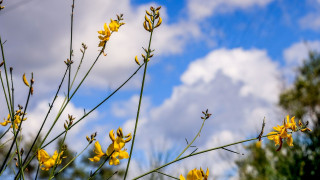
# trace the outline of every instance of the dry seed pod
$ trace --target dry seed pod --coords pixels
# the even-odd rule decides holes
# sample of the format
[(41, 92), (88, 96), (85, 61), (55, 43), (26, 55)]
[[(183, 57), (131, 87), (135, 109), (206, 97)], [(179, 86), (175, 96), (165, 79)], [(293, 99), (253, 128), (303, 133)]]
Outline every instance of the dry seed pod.
[(30, 87), (30, 86), (26, 78), (25, 73), (23, 75), (23, 81), (26, 86)]

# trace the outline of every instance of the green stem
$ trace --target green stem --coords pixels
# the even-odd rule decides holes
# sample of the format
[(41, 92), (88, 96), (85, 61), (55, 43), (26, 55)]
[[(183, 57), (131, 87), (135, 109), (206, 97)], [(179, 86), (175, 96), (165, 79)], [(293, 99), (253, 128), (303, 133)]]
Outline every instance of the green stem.
[(175, 179), (180, 180), (180, 179), (167, 174), (163, 173), (159, 171), (154, 171), (165, 176)]
[(103, 163), (101, 164), (100, 165), (96, 170), (94, 173), (92, 173), (88, 179), (89, 180), (91, 180), (93, 177), (94, 179), (94, 177), (98, 171), (102, 168), (105, 163), (107, 162), (114, 152), (114, 151), (108, 156), (107, 157)]
[[(126, 179), (130, 164), (132, 154), (135, 140), (136, 132), (139, 118), (141, 103), (143, 94), (145, 78), (147, 69), (148, 60), (150, 56), (150, 50), (152, 39), (153, 29), (150, 34), (148, 49), (146, 59), (144, 59), (145, 63), (144, 73), (143, 76), (141, 88), (138, 107), (136, 118), (134, 131), (132, 140), (132, 144), (131, 144), (129, 157), (125, 173), (124, 178), (124, 180)], [(152, 30), (154, 26), (154, 22), (152, 22)]]
[(60, 112), (57, 115), (53, 123), (50, 128), (46, 134), (44, 138), (40, 144), (41, 147), (51, 132), (53, 128), (63, 112), (66, 107), (71, 100), (72, 98), (75, 94), (86, 78), (91, 71), (94, 66), (99, 58), (103, 52), (104, 51), (100, 51), (100, 52), (96, 59), (88, 71), (79, 84), (75, 90), (62, 108)]
[(201, 127), (197, 134), (194, 138), (187, 146), (178, 156), (175, 160), (179, 159), (182, 154), (190, 147), (197, 138), (197, 136), (198, 138), (200, 134), (205, 122), (207, 118), (206, 116), (205, 119), (204, 119)]
[[(25, 163), (26, 163), (29, 156), (32, 150), (36, 143), (37, 139), (38, 139), (46, 121), (53, 107), (53, 103), (54, 104), (56, 99), (57, 99), (59, 91), (60, 91), (62, 84), (65, 78), (66, 74), (68, 70), (68, 67), (67, 67), (64, 74), (62, 79), (59, 85), (56, 93), (51, 103), (48, 111), (36, 136), (34, 139), (32, 144), (22, 164), (24, 167), (24, 168), (26, 167)], [(20, 169), (15, 177), (16, 180), (17, 178), (20, 173), (21, 169)], [(32, 158), (28, 163), (33, 159), (34, 158)]]
[[(176, 159), (170, 162), (159, 167), (154, 169), (139, 176), (134, 178), (133, 180), (135, 180), (143, 177), (149, 174), (159, 170), (160, 169), (174, 163), (187, 158), (194, 156), (211, 151), (224, 148), (225, 147), (226, 147), (247, 142), (259, 139), (257, 138), (253, 138), (251, 139), (240, 141), (233, 143), (221, 146), (214, 148), (209, 149), (195, 153), (182, 157), (178, 159)], [(262, 137), (266, 137), (271, 135), (264, 135), (266, 136), (262, 136)]]
[(36, 173), (35, 180), (37, 180), (38, 175), (40, 167), (40, 165), (38, 165)]
[(56, 173), (54, 174), (52, 178), (56, 176), (60, 173), (68, 166), (78, 157), (92, 144), (90, 142), (79, 154), (72, 159), (62, 168)]
[(6, 92), (3, 81), (1, 71), (0, 72), (0, 78), (3, 90), (3, 94), (4, 93), (7, 106), (9, 113), (10, 114), (11, 114), (11, 110), (10, 105), (8, 101), (7, 93)]
[[(87, 113), (78, 120), (73, 124), (72, 125), (70, 128), (70, 129), (82, 120), (100, 106), (110, 98), (119, 90), (136, 74), (141, 68), (144, 64), (142, 64), (127, 80), (123, 83), (114, 91), (107, 97), (103, 100), (97, 105)], [(66, 132), (64, 130), (63, 132), (59, 134), (59, 135), (54, 138), (49, 142), (40, 148), (44, 148), (48, 145), (54, 141)]]
[(57, 157), (55, 161), (55, 163), (50, 174), (50, 178), (49, 179), (51, 180), (54, 176), (55, 169), (57, 168), (57, 164), (58, 160), (62, 158), (61, 156), (60, 158), (60, 153), (63, 147), (63, 145), (65, 141), (68, 131), (68, 129), (66, 129), (66, 132), (61, 143), (58, 153)]
[(5, 135), (10, 129), (10, 127), (8, 127), (6, 131), (1, 135), (0, 139), (2, 139)]
[(4, 55), (4, 51), (3, 44), (1, 39), (1, 35), (0, 38), (0, 43), (2, 55), (3, 60), (4, 64), (5, 75), (6, 77), (7, 88), (9, 99), (10, 106), (11, 106), (11, 102), (12, 104), (11, 99), (10, 88), (9, 83), (7, 70), (5, 57)]
[(79, 71), (83, 61), (85, 55), (86, 49), (83, 50), (85, 51), (83, 51), (81, 59), (76, 72), (74, 78), (73, 76), (73, 80), (70, 86), (70, 90), (72, 88), (74, 83)]
[(69, 58), (70, 62), (69, 67), (70, 65), (69, 71), (68, 86), (68, 97), (69, 99), (70, 87), (71, 71), (72, 57), (73, 52), (72, 47), (73, 31), (73, 19), (74, 15), (73, 17), (74, 13), (74, 0), (73, 1), (72, 6), (71, 21), (70, 40), (70, 53)]
[(14, 137), (10, 138), (4, 142), (4, 143), (0, 145), (0, 149), (4, 147), (5, 144), (14, 139)]

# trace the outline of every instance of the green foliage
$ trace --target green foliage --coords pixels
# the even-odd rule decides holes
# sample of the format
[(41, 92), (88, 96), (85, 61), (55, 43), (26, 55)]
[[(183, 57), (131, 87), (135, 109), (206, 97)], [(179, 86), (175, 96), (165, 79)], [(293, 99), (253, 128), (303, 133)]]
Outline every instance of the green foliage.
[(295, 138), (293, 147), (283, 146), (281, 151), (276, 151), (273, 141), (269, 141), (261, 148), (253, 144), (246, 146), (249, 156), (236, 162), (240, 179), (269, 179), (273, 180), (308, 179), (320, 179), (320, 142), (319, 140), (320, 134), (320, 57), (319, 53), (309, 52), (309, 60), (305, 60), (303, 66), (298, 69), (298, 74), (292, 88), (285, 91), (280, 95), (280, 100), (279, 105), (292, 116), (296, 116), (296, 119), (302, 119), (306, 124), (306, 121), (310, 121), (312, 131), (305, 134), (299, 133), (299, 137)]

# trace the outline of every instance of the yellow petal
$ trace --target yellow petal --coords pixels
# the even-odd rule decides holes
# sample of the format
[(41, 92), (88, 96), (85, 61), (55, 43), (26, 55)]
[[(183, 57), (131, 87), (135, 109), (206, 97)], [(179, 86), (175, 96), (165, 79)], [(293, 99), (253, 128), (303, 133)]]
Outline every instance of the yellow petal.
[(123, 132), (121, 127), (120, 126), (117, 130), (117, 136), (122, 138), (123, 136)]
[(182, 175), (182, 173), (180, 176), (180, 180), (185, 180), (185, 179)]
[(115, 137), (113, 130), (113, 129), (109, 132), (109, 136), (112, 141), (115, 141), (116, 140)]
[(114, 143), (113, 143), (111, 144), (110, 144), (107, 150), (107, 151), (106, 153), (109, 157), (110, 155), (114, 150)]
[(128, 159), (129, 157), (129, 156), (128, 152), (124, 151), (120, 151), (119, 154), (119, 159)]
[(289, 146), (293, 146), (293, 139), (291, 134), (289, 134), (287, 139), (287, 143)]
[(95, 144), (94, 149), (94, 153), (100, 156), (100, 157), (104, 155), (104, 153), (102, 151), (101, 144), (100, 146), (99, 141), (96, 141)]
[(26, 78), (25, 73), (23, 75), (23, 81), (26, 86), (30, 87), (30, 86)]

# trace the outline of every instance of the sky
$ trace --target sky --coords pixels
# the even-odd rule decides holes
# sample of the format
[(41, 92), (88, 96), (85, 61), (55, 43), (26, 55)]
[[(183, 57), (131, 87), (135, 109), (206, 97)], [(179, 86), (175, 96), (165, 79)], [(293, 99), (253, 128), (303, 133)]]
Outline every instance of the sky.
[[(75, 0), (73, 43), (75, 65), (72, 69), (73, 74), (81, 57), (80, 49), (82, 41), (89, 46), (76, 83), (83, 77), (99, 52), (97, 32), (117, 14), (123, 13), (125, 25), (111, 37), (106, 49), (107, 56), (101, 57), (79, 91), (58, 121), (57, 126), (49, 137), (53, 137), (63, 130), (63, 122), (69, 113), (78, 118), (91, 109), (125, 81), (138, 67), (133, 60), (135, 56), (143, 53), (142, 47), (147, 47), (149, 35), (142, 26), (145, 10), (152, 6), (156, 7), (161, 5), (160, 15), (163, 20), (162, 26), (155, 30), (151, 46), (155, 49), (154, 56), (148, 65), (146, 80), (133, 158), (133, 165), (129, 172), (129, 177), (134, 177), (150, 169), (148, 163), (154, 152), (169, 154), (172, 160), (186, 147), (185, 139), (191, 140), (197, 133), (201, 125), (202, 111), (208, 109), (212, 116), (206, 121), (200, 137), (194, 142), (199, 151), (240, 140), (256, 137), (260, 130), (262, 121), (265, 116), (268, 130), (280, 122), (286, 114), (277, 106), (279, 94), (286, 88), (290, 87), (298, 67), (308, 56), (308, 50), (320, 50), (319, 32), (320, 28), (320, 0), (314, 0), (180, 0), (160, 0), (156, 1), (140, 0)], [(30, 102), (27, 121), (24, 125), (24, 133), (30, 137), (39, 128), (52, 100), (65, 70), (64, 61), (69, 57), (71, 0), (20, 0), (12, 1), (4, 0), (5, 9), (0, 12), (0, 33), (2, 40), (6, 42), (4, 46), (7, 65), (13, 67), (17, 103), (24, 104), (28, 92), (21, 79), (24, 72), (30, 79), (30, 73), (34, 72), (35, 86), (34, 95)], [(133, 132), (142, 77), (141, 69), (134, 78), (85, 120), (71, 130), (66, 142), (74, 144), (71, 148), (78, 151), (85, 146), (85, 136), (98, 131), (98, 139), (105, 151), (110, 141), (107, 133), (112, 129), (123, 128), (125, 134)], [(209, 167), (211, 177), (218, 179), (237, 179), (235, 161), (241, 156), (220, 150), (188, 159), (164, 169), (164, 172), (177, 176), (181, 173), (186, 174), (188, 169)], [(67, 90), (63, 85), (49, 121), (51, 124)], [(242, 145), (229, 148), (242, 153)], [(5, 118), (7, 113), (5, 108), (0, 108), (0, 114)], [(5, 107), (3, 96), (1, 92), (1, 107)], [(44, 128), (49, 128), (49, 122)]]

